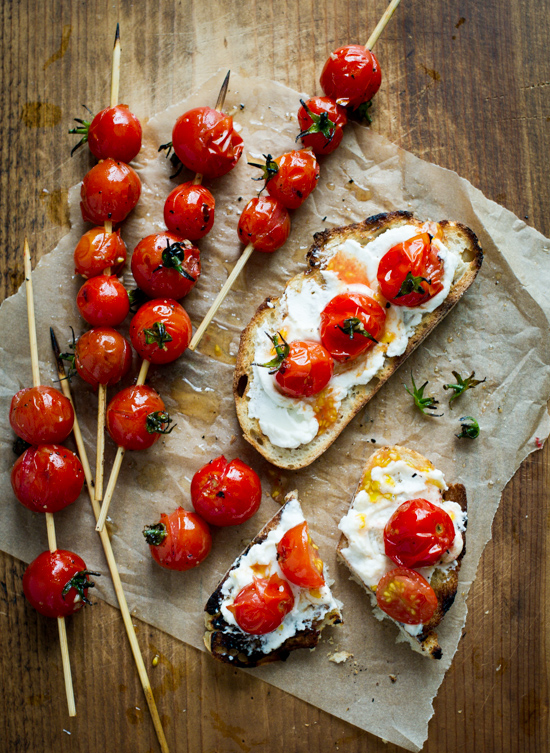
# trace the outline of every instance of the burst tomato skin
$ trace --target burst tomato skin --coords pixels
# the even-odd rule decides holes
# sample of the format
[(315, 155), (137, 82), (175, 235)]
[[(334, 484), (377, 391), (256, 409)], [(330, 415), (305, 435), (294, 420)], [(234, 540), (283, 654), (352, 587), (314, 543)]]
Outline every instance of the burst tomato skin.
[(194, 474), (191, 484), (191, 498), (193, 506), (198, 514), (202, 516), (209, 524), (219, 526), (229, 526), (243, 523), (256, 513), (260, 505), (262, 492), (260, 479), (253, 469), (237, 458), (229, 462), (223, 455), (211, 461)]
[(79, 497), (84, 481), (84, 473), (80, 461), (76, 455), (62, 445), (44, 444), (37, 447), (30, 447), (18, 458), (13, 467), (11, 475), (11, 484), (18, 501), (33, 512), (57, 512), (71, 504)]
[(278, 564), (286, 578), (292, 583), (301, 587), (310, 589), (322, 587), (325, 583), (323, 575), (323, 563), (316, 553), (317, 547), (313, 544), (309, 535), (307, 522), (304, 522), (288, 530), (279, 542), (277, 546)]
[(211, 550), (212, 540), (210, 530), (206, 522), (196, 513), (189, 512), (180, 507), (168, 516), (162, 512), (160, 522), (166, 529), (166, 538), (158, 545), (150, 544), (151, 555), (158, 564), (167, 569), (178, 571), (186, 571), (199, 565), (207, 556)]
[(342, 106), (356, 108), (364, 102), (371, 100), (378, 90), (381, 83), (381, 71), (380, 66), (374, 54), (363, 45), (348, 45), (334, 51), (326, 62), (320, 78), (320, 82), (325, 94)]
[(437, 596), (426, 579), (414, 570), (406, 567), (397, 567), (384, 575), (377, 586), (376, 595), (378, 606), (387, 614), (394, 619), (405, 624), (426, 624), (434, 614), (438, 606)]
[(285, 395), (296, 398), (313, 396), (321, 392), (331, 379), (333, 371), (333, 361), (327, 350), (319, 343), (308, 341), (294, 341), (289, 344), (289, 353), (279, 368), (275, 376), (275, 380), (279, 390)]
[(172, 142), (175, 153), (184, 166), (193, 171), (202, 174), (205, 178), (213, 179), (223, 176), (235, 167), (243, 151), (243, 140), (233, 128), (233, 121), (231, 117), (209, 107), (197, 107), (186, 112), (177, 121), (172, 132)]
[(253, 582), (242, 589), (237, 595), (233, 604), (228, 608), (233, 612), (236, 622), (244, 632), (254, 635), (261, 635), (269, 633), (276, 629), (283, 621), (285, 617), (292, 609), (294, 605), (294, 596), (288, 583), (280, 578), (276, 573), (269, 578), (255, 578)]
[(335, 360), (342, 362), (352, 359), (374, 346), (375, 342), (359, 332), (353, 332), (353, 337), (339, 329), (345, 327), (345, 322), (351, 319), (358, 319), (365, 330), (376, 340), (383, 330), (386, 317), (385, 309), (372, 297), (356, 293), (345, 293), (337, 296), (330, 301), (321, 314), (321, 342)]
[(215, 199), (211, 192), (205, 187), (201, 185), (195, 185), (191, 182), (186, 182), (177, 187), (169, 194), (164, 207), (164, 220), (168, 230), (182, 237), (192, 241), (204, 237), (213, 227), (215, 212)]
[[(427, 302), (443, 289), (442, 279), (443, 275), (443, 265), (438, 257), (437, 250), (431, 243), (428, 233), (422, 233), (401, 244), (396, 245), (385, 254), (380, 261), (377, 274), (378, 281), (382, 295), (394, 305), (400, 306), (415, 307)], [(409, 272), (414, 277), (422, 277), (431, 282), (420, 281), (424, 293), (414, 291), (404, 295), (397, 296)]]
[(104, 227), (96, 227), (86, 232), (79, 241), (74, 252), (75, 273), (79, 274), (85, 278), (91, 278), (102, 274), (106, 268), (111, 268), (112, 275), (119, 276), (126, 260), (127, 254), (127, 249), (119, 230), (110, 234), (105, 233)]
[(107, 386), (112, 386), (121, 380), (128, 372), (131, 366), (132, 358), (132, 351), (130, 343), (118, 332), (110, 327), (98, 327), (85, 332), (76, 343), (75, 352), (75, 366), (80, 377), (95, 388), (100, 384)]
[[(176, 360), (188, 347), (192, 333), (192, 326), (188, 315), (181, 305), (172, 299), (156, 299), (145, 304), (140, 308), (133, 318), (130, 325), (130, 336), (132, 344), (141, 357), (155, 364), (165, 364)], [(171, 339), (165, 342), (146, 342), (148, 335), (144, 330), (155, 330), (159, 322)]]
[(142, 130), (140, 122), (124, 103), (112, 107), (106, 108), (98, 113), (93, 119), (88, 130), (88, 144), (93, 155), (100, 160), (108, 158), (121, 162), (128, 163), (137, 156), (141, 148), (142, 138)]
[(384, 531), (385, 552), (397, 565), (413, 568), (417, 568), (429, 566), (436, 564), (451, 546), (455, 537), (455, 531), (453, 521), (444, 509), (426, 500), (419, 498), (403, 502), (393, 514), (386, 525)]
[(76, 301), (81, 315), (88, 323), (94, 327), (102, 326), (115, 327), (122, 323), (129, 313), (130, 305), (127, 291), (115, 275), (98, 275), (87, 280), (79, 290)]
[(276, 175), (266, 182), (266, 186), (268, 193), (288, 209), (298, 209), (315, 188), (320, 174), (320, 169), (315, 156), (312, 152), (305, 150), (298, 151), (294, 150), (275, 159), (278, 169)]
[[(344, 128), (347, 123), (347, 115), (344, 108), (328, 97), (313, 97), (305, 103), (310, 112), (319, 116), (325, 113), (327, 118), (333, 124), (330, 128), (333, 135), (329, 138), (320, 132), (308, 134), (301, 137), (302, 142), (305, 147), (311, 148), (316, 155), (328, 155), (337, 149), (343, 139)], [(298, 112), (298, 119), (301, 132), (307, 131), (314, 123), (310, 114), (303, 105)]]
[(290, 232), (290, 217), (286, 208), (276, 199), (270, 196), (260, 196), (249, 201), (242, 212), (238, 225), (238, 234), (242, 243), (247, 244), (252, 243), (256, 251), (267, 253), (272, 253), (281, 247), (286, 241)]
[[(139, 288), (152, 298), (168, 298), (177, 300), (187, 295), (194, 286), (201, 273), (200, 254), (199, 250), (188, 241), (171, 232), (163, 232), (150, 235), (140, 241), (134, 250), (131, 262), (132, 273)], [(164, 266), (162, 256), (168, 246), (175, 244), (184, 251), (184, 260), (181, 266), (194, 280), (189, 279), (176, 269)]]
[(81, 188), (81, 209), (83, 220), (98, 225), (108, 221), (118, 224), (124, 220), (137, 204), (141, 191), (141, 182), (136, 172), (127, 164), (107, 158), (95, 165), (85, 176)]
[(31, 445), (48, 444), (58, 444), (64, 441), (72, 430), (74, 419), (74, 411), (70, 402), (59, 390), (42, 385), (35, 387), (22, 389), (13, 396), (10, 409), (10, 423), (15, 433)]
[[(47, 617), (67, 617), (79, 610), (85, 603), (73, 586), (65, 595), (61, 592), (76, 574), (86, 572), (86, 566), (81, 557), (69, 551), (59, 549), (53, 552), (46, 551), (39, 555), (27, 568), (23, 576), (23, 591), (30, 604), (41, 614)], [(87, 588), (84, 588), (84, 596), (87, 596)], [(87, 573), (84, 578), (89, 581)]]
[[(145, 385), (136, 385), (124, 389), (115, 395), (108, 405), (106, 413), (106, 426), (111, 437), (117, 445), (127, 450), (142, 450), (151, 447), (161, 436), (161, 432), (148, 432), (147, 427), (147, 418), (152, 414), (165, 414), (165, 405), (159, 394), (152, 388)], [(162, 424), (167, 426), (169, 422), (167, 420)]]

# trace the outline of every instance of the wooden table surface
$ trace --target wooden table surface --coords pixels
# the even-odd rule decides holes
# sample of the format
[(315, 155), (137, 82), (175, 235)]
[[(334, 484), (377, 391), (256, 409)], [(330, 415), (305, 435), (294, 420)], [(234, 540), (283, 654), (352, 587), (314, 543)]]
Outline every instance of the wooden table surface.
[[(2, 298), (14, 292), (23, 280), (21, 246), (27, 232), (35, 261), (52, 249), (68, 228), (67, 188), (82, 178), (87, 158), (70, 159), (69, 124), (84, 102), (96, 111), (108, 103), (110, 54), (116, 22), (120, 21), (123, 46), (121, 97), (145, 118), (183, 97), (221, 67), (271, 78), (303, 91), (319, 93), (318, 77), (328, 53), (345, 43), (365, 41), (385, 8), (385, 0), (255, 0), (99, 1), (80, 2), (4, 0), (1, 13), (2, 68), (0, 272)], [(547, 38), (550, 0), (439, 0), (404, 0), (376, 47), (385, 76), (376, 103), (372, 128), (419, 156), (456, 171), (546, 235), (550, 235), (549, 195), (550, 67)], [(549, 750), (547, 650), (550, 640), (548, 609), (550, 578), (547, 567), (549, 537), (548, 446), (526, 460), (506, 490), (468, 602), (469, 614), (460, 647), (435, 701), (426, 752), (495, 751), (531, 753)], [(36, 614), (21, 595), (24, 564), (0, 552), (0, 668), (2, 684), (0, 720), (0, 753), (158, 751), (157, 743), (118, 611), (101, 602), (68, 624), (78, 717), (67, 717), (56, 624)], [(245, 753), (271, 751), (392, 752), (400, 749), (225, 665), (136, 620), (136, 629), (172, 751)]]

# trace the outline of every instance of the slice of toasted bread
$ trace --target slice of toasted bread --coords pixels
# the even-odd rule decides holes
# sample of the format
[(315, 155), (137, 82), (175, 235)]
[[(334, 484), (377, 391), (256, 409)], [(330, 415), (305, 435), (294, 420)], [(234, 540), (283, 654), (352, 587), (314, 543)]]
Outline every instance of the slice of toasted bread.
[[(328, 585), (316, 591), (320, 596), (315, 595), (316, 607), (305, 599), (300, 599), (300, 594), (309, 591), (290, 584), (295, 596), (295, 607), (285, 618), (280, 628), (264, 636), (251, 635), (242, 631), (238, 625), (229, 623), (222, 613), (222, 604), (230, 603), (237, 594), (224, 589), (232, 572), (237, 570), (247, 556), (250, 563), (269, 537), (268, 545), (275, 545), (287, 530), (285, 522), (292, 520), (290, 527), (296, 524), (298, 512), (303, 519), (296, 492), (292, 491), (285, 498), (285, 503), (273, 518), (267, 523), (233, 564), (210, 597), (205, 607), (205, 630), (204, 641), (207, 649), (215, 658), (234, 666), (250, 668), (275, 661), (287, 659), (291, 651), (300, 648), (312, 648), (317, 645), (321, 632), (325, 626), (341, 623), (340, 603), (332, 597)], [(275, 548), (272, 566), (276, 567), (276, 552)], [(284, 578), (279, 569), (278, 574)], [(327, 576), (325, 567), (325, 581)]]
[[(414, 635), (407, 631), (402, 624), (385, 613), (378, 607), (375, 590), (361, 575), (351, 561), (352, 557), (348, 553), (349, 541), (345, 534), (342, 534), (337, 550), (338, 557), (351, 571), (353, 579), (366, 590), (370, 597), (377, 617), (381, 619), (386, 618), (391, 620), (400, 628), (400, 639), (408, 642), (413, 650), (433, 659), (441, 659), (442, 653), (435, 630), (454, 601), (458, 586), (458, 574), (465, 551), (465, 535), (462, 531), (462, 547), (456, 559), (445, 566), (435, 565), (429, 581), (437, 597), (438, 606), (432, 618)], [(397, 445), (393, 447), (384, 447), (374, 453), (366, 464), (350, 508), (353, 509), (357, 494), (363, 489), (368, 489), (370, 493), (378, 494), (369, 481), (372, 469), (385, 457), (401, 459), (408, 463), (416, 470), (435, 470), (433, 464), (417, 452)], [(451, 484), (442, 494), (443, 500), (456, 503), (465, 514), (467, 509), (467, 500), (465, 488), (462, 484)], [(467, 523), (467, 518), (464, 514), (464, 528)], [(423, 495), (415, 493), (414, 497)], [(398, 567), (392, 563), (391, 567)]]
[[(453, 279), (448, 295), (434, 311), (423, 313), (419, 322), (412, 330), (405, 349), (400, 355), (384, 357), (382, 365), (367, 383), (352, 385), (343, 399), (311, 440), (293, 447), (278, 446), (260, 429), (261, 418), (250, 416), (251, 389), (260, 385), (255, 364), (258, 338), (265, 333), (275, 333), (281, 329), (280, 305), (283, 298), (266, 298), (242, 334), (234, 377), (234, 393), (238, 418), (246, 439), (270, 462), (281, 468), (296, 469), (309, 465), (331, 445), (344, 428), (413, 351), (446, 315), (473, 282), (481, 266), (483, 255), (475, 234), (462, 224), (445, 220), (437, 223), (444, 247), (456, 251), (462, 262)], [(300, 290), (305, 281), (318, 280), (323, 284), (322, 273), (341, 245), (350, 238), (365, 246), (386, 231), (409, 225), (420, 230), (424, 224), (407, 212), (401, 211), (371, 217), (360, 223), (318, 233), (314, 237), (314, 242), (307, 256), (309, 268), (290, 280), (284, 291)]]

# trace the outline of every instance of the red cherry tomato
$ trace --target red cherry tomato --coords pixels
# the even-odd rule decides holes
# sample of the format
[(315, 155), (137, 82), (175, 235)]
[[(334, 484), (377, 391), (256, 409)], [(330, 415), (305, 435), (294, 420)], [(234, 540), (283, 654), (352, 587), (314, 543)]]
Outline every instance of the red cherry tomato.
[(159, 394), (152, 388), (145, 385), (136, 385), (121, 390), (109, 403), (106, 413), (106, 426), (111, 437), (117, 445), (128, 450), (141, 450), (149, 448), (159, 439), (161, 434), (168, 434), (172, 429), (168, 428), (172, 421), (165, 409), (165, 405)]
[(282, 393), (291, 397), (308, 397), (318, 394), (330, 381), (333, 371), (333, 361), (327, 350), (319, 343), (307, 341), (295, 341), (289, 344), (289, 352), (283, 361), (275, 376), (275, 380), (279, 389)]
[(82, 608), (85, 603), (90, 603), (87, 598), (88, 589), (95, 585), (89, 579), (88, 575), (100, 575), (87, 570), (85, 563), (79, 556), (69, 551), (59, 549), (53, 552), (46, 551), (39, 555), (27, 568), (23, 576), (23, 591), (30, 604), (41, 614), (48, 617), (67, 617)]
[(132, 351), (130, 343), (117, 331), (109, 327), (102, 327), (87, 331), (78, 339), (75, 349), (75, 366), (80, 376), (95, 388), (99, 384), (111, 386), (120, 381), (128, 372), (131, 366), (132, 358)]
[(260, 197), (249, 200), (242, 213), (238, 225), (238, 234), (242, 243), (247, 244), (252, 243), (255, 250), (267, 253), (272, 253), (281, 247), (286, 241), (290, 232), (290, 219), (287, 209), (277, 200), (270, 196)]
[(79, 241), (74, 252), (75, 272), (86, 278), (90, 278), (102, 274), (106, 268), (110, 268), (113, 275), (118, 276), (126, 260), (127, 252), (126, 246), (120, 235), (120, 230), (110, 234), (105, 233), (104, 227), (96, 227), (86, 232)]
[(236, 525), (244, 522), (257, 512), (261, 501), (261, 482), (256, 472), (238, 458), (228, 462), (223, 455), (209, 463), (194, 474), (191, 484), (191, 500), (196, 511), (211, 525), (222, 526)]
[[(345, 293), (337, 296), (330, 301), (321, 314), (321, 340), (323, 345), (334, 359), (340, 362), (356, 357), (374, 345), (384, 327), (386, 316), (385, 309), (372, 297), (356, 293)], [(370, 340), (367, 334), (374, 338)]]
[(211, 192), (205, 187), (201, 185), (195, 185), (191, 182), (186, 182), (177, 187), (169, 194), (164, 207), (164, 220), (168, 230), (190, 240), (197, 240), (205, 236), (211, 229), (214, 222), (215, 200)]
[(285, 577), (292, 583), (301, 587), (310, 589), (322, 587), (325, 583), (323, 575), (323, 563), (317, 554), (317, 548), (313, 543), (309, 535), (307, 522), (304, 522), (288, 530), (279, 542), (277, 546), (278, 563)]
[(232, 605), (228, 607), (235, 617), (236, 622), (244, 632), (254, 635), (263, 635), (271, 632), (281, 625), (285, 617), (292, 609), (294, 605), (294, 596), (288, 583), (280, 578), (276, 573), (269, 578), (255, 579), (252, 583), (244, 587), (237, 595)]
[(13, 467), (11, 475), (11, 482), (15, 495), (21, 504), (34, 512), (57, 512), (71, 504), (79, 497), (84, 481), (84, 473), (80, 461), (76, 455), (62, 445), (45, 444), (37, 447), (30, 447), (18, 458)]
[(153, 558), (158, 564), (165, 568), (178, 571), (185, 571), (197, 566), (204, 560), (211, 550), (212, 540), (210, 531), (206, 522), (198, 515), (179, 507), (169, 515), (162, 513), (160, 523), (145, 527), (143, 533), (148, 544)]
[(382, 295), (394, 305), (412, 307), (418, 306), (434, 297), (443, 287), (441, 280), (443, 276), (443, 265), (438, 257), (437, 250), (430, 242), (430, 236), (425, 232), (403, 243), (397, 245), (390, 249), (381, 259), (378, 268), (377, 277)]
[(51, 387), (41, 385), (36, 387), (21, 389), (12, 399), (10, 410), (10, 423), (15, 433), (30, 444), (36, 445), (63, 442), (72, 430), (74, 419), (74, 413), (71, 403), (61, 392)]
[(89, 171), (84, 178), (81, 189), (81, 209), (83, 220), (99, 225), (107, 221), (118, 223), (122, 222), (135, 207), (139, 199), (141, 191), (141, 182), (136, 172), (127, 164), (108, 158), (100, 162)]
[(221, 177), (234, 168), (243, 151), (243, 140), (233, 128), (233, 121), (231, 117), (209, 107), (197, 107), (183, 114), (177, 121), (173, 129), (172, 142), (175, 153), (184, 166), (191, 170), (211, 179)]
[(100, 160), (108, 158), (121, 162), (128, 163), (137, 156), (141, 148), (142, 136), (142, 128), (139, 120), (129, 109), (127, 105), (121, 104), (101, 110), (93, 119), (88, 130), (88, 144), (93, 155)]
[(123, 322), (130, 310), (128, 293), (116, 276), (98, 275), (87, 280), (79, 290), (76, 301), (81, 315), (89, 325), (115, 327)]
[(267, 190), (270, 195), (288, 209), (297, 209), (315, 188), (319, 177), (320, 171), (318, 163), (314, 154), (307, 150), (287, 152), (274, 160), (267, 154), (265, 165), (258, 163), (249, 163), (263, 170)]
[(176, 360), (186, 349), (190, 341), (192, 333), (192, 326), (188, 315), (181, 305), (172, 299), (156, 299), (145, 304), (140, 308), (133, 318), (130, 325), (130, 336), (132, 344), (141, 357), (155, 364), (164, 364)]
[(442, 508), (424, 499), (414, 499), (405, 502), (398, 507), (389, 520), (384, 529), (385, 552), (396, 564), (412, 568), (418, 568), (434, 565), (450, 547), (455, 537), (455, 531), (452, 519)]
[(194, 246), (188, 241), (170, 232), (163, 232), (148, 236), (140, 241), (134, 250), (131, 262), (131, 267), (133, 275), (139, 288), (149, 296), (155, 298), (164, 298), (179, 299), (188, 294), (195, 284), (201, 272), (200, 255), (199, 249)]
[(324, 93), (340, 105), (356, 108), (364, 102), (371, 100), (378, 90), (381, 83), (381, 71), (379, 63), (373, 53), (362, 45), (349, 45), (338, 49), (332, 53), (325, 64), (320, 80)]
[(316, 155), (327, 155), (336, 150), (342, 140), (345, 126), (347, 122), (346, 110), (328, 97), (315, 97), (305, 102), (301, 100), (302, 106), (298, 112), (298, 119), (301, 132), (299, 135), (305, 147), (311, 148)]
[(377, 587), (376, 593), (377, 603), (381, 610), (394, 619), (405, 624), (426, 624), (434, 614), (438, 606), (436, 594), (426, 579), (414, 570), (404, 567), (398, 567), (385, 574), (381, 579)]

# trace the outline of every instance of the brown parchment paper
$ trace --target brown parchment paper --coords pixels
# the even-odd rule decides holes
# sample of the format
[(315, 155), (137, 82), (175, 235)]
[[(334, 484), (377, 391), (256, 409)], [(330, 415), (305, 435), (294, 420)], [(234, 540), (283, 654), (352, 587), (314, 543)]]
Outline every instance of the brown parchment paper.
[[(126, 455), (111, 511), (112, 542), (130, 608), (136, 616), (201, 649), (204, 602), (234, 558), (275, 511), (284, 491), (297, 488), (316, 541), (334, 579), (334, 593), (342, 600), (345, 625), (327, 631), (315, 652), (295, 652), (286, 663), (257, 669), (255, 675), (327, 711), (410, 750), (419, 750), (426, 738), (433, 698), (454, 655), (466, 615), (466, 599), (504, 487), (522, 461), (549, 433), (550, 358), (548, 336), (550, 269), (548, 265), (550, 242), (455, 174), (419, 159), (360, 126), (350, 125), (339, 150), (323, 160), (318, 189), (294, 215), (291, 238), (275, 255), (254, 254), (215, 319), (197, 353), (188, 353), (172, 366), (151, 368), (149, 382), (160, 391), (179, 426), (147, 452)], [(240, 333), (266, 295), (280, 293), (287, 278), (302, 269), (313, 232), (395, 209), (409, 209), (422, 218), (460, 220), (476, 231), (486, 256), (480, 276), (458, 305), (349, 426), (324, 456), (303, 471), (279, 473), (248, 447), (240, 435), (231, 392), (232, 371)], [(445, 656), (440, 662), (430, 662), (396, 641), (396, 627), (374, 619), (366, 596), (336, 561), (337, 523), (348, 507), (365, 461), (374, 448), (386, 443), (401, 443), (421, 452), (445, 472), (447, 480), (465, 483), (469, 500), (467, 547), (456, 602), (438, 631)], [(151, 559), (140, 530), (180, 504), (188, 508), (190, 479), (198, 468), (221, 453), (242, 458), (260, 472), (265, 494), (259, 513), (243, 526), (215, 531), (212, 555), (196, 570), (181, 574), (162, 570)], [(13, 436), (6, 419), (12, 394), (31, 383), (24, 290), (19, 291), (0, 307), (1, 355), (0, 394), (2, 425), (0, 548), (28, 563), (47, 547), (45, 520), (16, 503), (9, 481)], [(74, 300), (81, 281), (73, 276), (72, 250), (85, 228), (80, 217), (77, 186), (70, 191), (71, 231), (39, 264), (33, 276), (42, 380), (48, 384), (55, 378), (47, 329), (53, 324), (62, 343), (67, 341), (71, 324), (79, 335), (85, 329)], [(201, 242), (203, 273), (194, 291), (183, 302), (197, 327), (241, 251), (235, 228), (242, 208), (259, 186), (249, 180), (258, 173), (242, 159), (234, 171), (215, 183), (216, 221), (212, 233)], [(294, 147), (299, 93), (273, 82), (233, 75), (227, 102), (233, 108), (249, 154), (279, 154)], [(144, 185), (138, 208), (122, 228), (130, 250), (141, 237), (163, 227), (162, 206), (173, 185), (170, 165), (155, 149), (170, 138), (174, 119), (189, 107), (214, 101), (222, 78), (220, 73), (189, 98), (150, 120), (145, 130), (145, 145), (135, 164)], [(79, 551), (90, 569), (103, 571), (96, 592), (112, 604), (116, 603), (86, 494), (76, 504), (56, 515), (58, 546)], [(417, 413), (403, 387), (413, 370), (418, 382), (429, 378), (428, 392), (440, 399), (446, 415), (436, 420)], [(88, 386), (74, 379), (73, 389), (90, 459), (94, 463), (96, 398)], [(451, 369), (488, 378), (485, 384), (465, 394), (450, 412), (442, 385), (451, 380)], [(478, 416), (482, 435), (473, 442), (454, 438), (462, 415)], [(327, 656), (338, 649), (353, 654), (344, 664), (331, 663)], [(107, 439), (107, 475), (116, 450)]]

